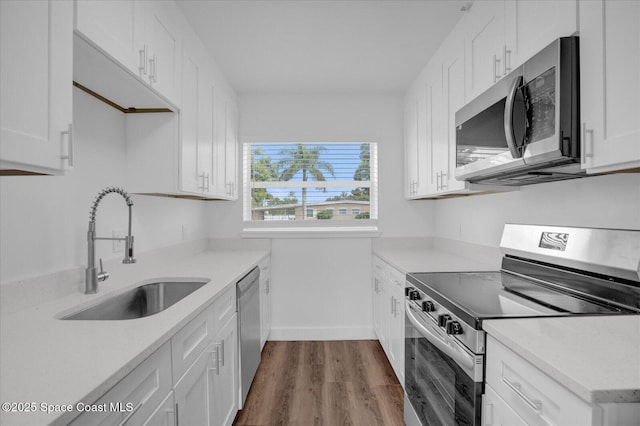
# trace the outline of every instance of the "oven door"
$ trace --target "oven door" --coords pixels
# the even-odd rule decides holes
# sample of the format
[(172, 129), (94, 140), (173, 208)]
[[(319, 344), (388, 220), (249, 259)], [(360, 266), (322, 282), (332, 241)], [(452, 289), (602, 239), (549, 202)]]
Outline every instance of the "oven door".
[(407, 425), (436, 426), (465, 425), (480, 425), (481, 398), (483, 389), (483, 356), (473, 354), (452, 337), (445, 334), (431, 318), (421, 312), (414, 304), (406, 300), (405, 335), (405, 421)]

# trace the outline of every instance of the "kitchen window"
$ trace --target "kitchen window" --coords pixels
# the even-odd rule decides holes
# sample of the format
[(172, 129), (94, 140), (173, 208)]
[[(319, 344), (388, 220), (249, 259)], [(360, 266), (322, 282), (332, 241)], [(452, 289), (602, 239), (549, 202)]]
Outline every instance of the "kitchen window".
[[(277, 228), (300, 229), (336, 227), (340, 230), (360, 230), (364, 228), (375, 230), (377, 219), (377, 144), (365, 142), (347, 142), (343, 143), (244, 143), (243, 148), (244, 189), (243, 193), (245, 230)], [(348, 216), (348, 211), (358, 212)]]

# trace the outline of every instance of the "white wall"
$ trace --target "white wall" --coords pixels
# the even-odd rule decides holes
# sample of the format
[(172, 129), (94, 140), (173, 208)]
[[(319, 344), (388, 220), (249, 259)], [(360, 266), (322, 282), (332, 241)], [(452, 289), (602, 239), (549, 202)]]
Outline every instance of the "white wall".
[(519, 191), (505, 193), (441, 200), (435, 202), (435, 227), (437, 236), (495, 247), (499, 246), (502, 230), (505, 223), (519, 223), (630, 229), (640, 229), (640, 174), (614, 174), (608, 175), (521, 187)]
[[(98, 192), (108, 186), (122, 186), (126, 191), (125, 172), (125, 119), (123, 114), (79, 90), (74, 87), (74, 136), (76, 159), (75, 169), (66, 176), (25, 176), (0, 178), (0, 280), (4, 283), (43, 275), (68, 269), (86, 267), (87, 248), (86, 237), (90, 207)], [(181, 222), (190, 224), (188, 239), (207, 238), (205, 202), (133, 195), (133, 230), (136, 253), (182, 242)], [(127, 210), (123, 199), (119, 195), (109, 194), (100, 204), (97, 215), (97, 230), (100, 236), (109, 236), (113, 229), (127, 231)], [(110, 242), (98, 241), (96, 255), (106, 258), (121, 257), (120, 252), (114, 254)]]
[[(383, 237), (428, 236), (432, 234), (433, 204), (409, 202), (403, 199), (403, 117), (402, 100), (400, 96), (348, 95), (253, 95), (240, 98), (240, 142), (271, 141), (369, 141), (378, 143), (379, 163), (379, 228)], [(273, 337), (287, 339), (372, 338), (370, 290), (371, 276), (371, 239), (281, 239), (272, 241), (272, 271)], [(210, 237), (237, 237), (242, 228), (242, 202), (231, 203), (209, 203)]]

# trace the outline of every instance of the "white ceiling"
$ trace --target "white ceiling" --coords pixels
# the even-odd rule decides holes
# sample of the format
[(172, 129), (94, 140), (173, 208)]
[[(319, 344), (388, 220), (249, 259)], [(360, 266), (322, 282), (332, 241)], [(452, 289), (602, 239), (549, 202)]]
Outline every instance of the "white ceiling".
[(183, 12), (232, 85), (240, 94), (257, 93), (404, 93), (442, 41), (462, 16), (461, 7), (468, 2), (457, 0), (357, 0), (178, 0)]

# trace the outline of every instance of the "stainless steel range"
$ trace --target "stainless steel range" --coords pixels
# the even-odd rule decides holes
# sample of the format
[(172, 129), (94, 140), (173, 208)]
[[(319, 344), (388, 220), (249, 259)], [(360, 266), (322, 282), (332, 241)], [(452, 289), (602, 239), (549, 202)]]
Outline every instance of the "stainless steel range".
[(481, 397), (484, 391), (485, 333), (482, 328), (483, 321), (489, 319), (553, 316), (597, 315), (640, 315), (640, 231), (506, 224), (500, 245), (504, 253), (501, 270), (495, 272), (413, 273), (407, 274), (405, 348), (405, 421), (407, 425), (479, 425), (481, 420)]

